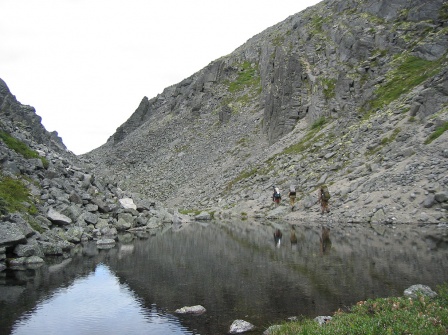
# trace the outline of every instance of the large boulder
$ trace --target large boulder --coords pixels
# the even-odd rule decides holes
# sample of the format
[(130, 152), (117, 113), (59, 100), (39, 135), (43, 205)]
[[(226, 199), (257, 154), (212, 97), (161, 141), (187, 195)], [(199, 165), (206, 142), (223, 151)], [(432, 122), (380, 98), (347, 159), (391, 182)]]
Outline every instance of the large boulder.
[(47, 218), (54, 224), (63, 226), (64, 225), (68, 225), (72, 223), (72, 221), (70, 218), (63, 214), (55, 210), (54, 208), (50, 207), (47, 213)]
[(123, 198), (119, 200), (119, 201), (123, 208), (128, 209), (132, 209), (136, 210), (137, 208), (137, 207), (134, 202), (133, 199), (129, 198)]
[(229, 333), (232, 334), (237, 334), (246, 332), (251, 331), (255, 329), (255, 326), (252, 324), (246, 321), (242, 320), (235, 320), (230, 327)]
[(10, 222), (6, 221), (7, 222), (0, 222), (0, 247), (7, 247), (26, 243), (26, 237), (21, 227), (15, 223)]
[(425, 285), (419, 284), (411, 286), (404, 291), (404, 296), (407, 297), (414, 299), (418, 299), (418, 295), (428, 296), (427, 297), (433, 298), (437, 296), (437, 293), (433, 291), (432, 290), (431, 288)]

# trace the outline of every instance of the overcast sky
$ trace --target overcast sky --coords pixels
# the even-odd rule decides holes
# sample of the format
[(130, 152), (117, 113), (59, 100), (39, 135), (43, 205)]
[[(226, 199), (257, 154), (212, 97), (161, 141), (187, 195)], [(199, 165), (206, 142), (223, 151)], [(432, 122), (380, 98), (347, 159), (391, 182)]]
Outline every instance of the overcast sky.
[(0, 0), (0, 76), (20, 103), (33, 106), (48, 131), (57, 131), (67, 148), (77, 154), (85, 153), (104, 144), (120, 125), (128, 119), (138, 106), (143, 97), (153, 98), (167, 87), (177, 83), (198, 71), (216, 59), (229, 54), (256, 34), (298, 12), (321, 1), (319, 0), (229, 0), (223, 1), (193, 0)]

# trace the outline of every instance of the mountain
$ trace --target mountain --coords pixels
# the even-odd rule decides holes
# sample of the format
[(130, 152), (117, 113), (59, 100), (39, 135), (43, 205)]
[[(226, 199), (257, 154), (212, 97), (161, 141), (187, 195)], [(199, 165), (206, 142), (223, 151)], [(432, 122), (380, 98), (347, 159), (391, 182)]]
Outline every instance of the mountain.
[[(135, 112), (116, 131), (104, 145), (83, 156), (96, 174), (135, 192), (188, 212), (205, 209), (216, 214), (234, 216), (279, 217), (295, 220), (312, 220), (321, 218), (316, 193), (320, 184), (328, 184), (332, 195), (329, 218), (336, 221), (363, 222), (446, 222), (448, 205), (448, 148), (447, 144), (448, 100), (448, 3), (443, 0), (326, 0), (290, 17), (253, 37), (230, 54), (213, 61), (209, 65), (150, 99), (144, 97)], [(298, 192), (297, 204), (293, 212), (287, 204), (286, 194), (290, 184), (296, 185)], [(278, 186), (283, 194), (282, 206), (272, 208), (272, 185)]]

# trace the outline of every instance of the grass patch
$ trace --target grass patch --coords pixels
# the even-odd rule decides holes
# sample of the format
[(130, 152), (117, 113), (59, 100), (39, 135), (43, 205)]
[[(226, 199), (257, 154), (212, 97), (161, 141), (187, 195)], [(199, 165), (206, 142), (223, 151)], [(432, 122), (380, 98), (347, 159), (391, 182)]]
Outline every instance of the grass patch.
[(365, 155), (368, 156), (372, 155), (380, 151), (381, 149), (394, 141), (400, 132), (401, 130), (400, 128), (396, 128), (393, 132), (389, 137), (385, 137), (381, 139), (380, 144), (376, 147), (367, 151), (366, 151)]
[(258, 88), (261, 82), (258, 73), (258, 67), (254, 66), (252, 67), (251, 63), (246, 61), (242, 64), (236, 80), (228, 83), (228, 91), (232, 93), (242, 90), (247, 87), (254, 87)]
[(46, 159), (47, 158), (42, 157), (35, 151), (29, 148), (26, 144), (19, 140), (15, 138), (6, 132), (2, 130), (0, 130), (0, 138), (8, 147), (9, 148), (22, 155), (22, 156), (27, 159), (36, 158), (42, 159), (41, 160), (45, 168), (46, 168), (50, 165)]
[(425, 141), (424, 144), (429, 144), (433, 141), (439, 137), (447, 130), (448, 130), (448, 121), (446, 122), (444, 122), (443, 125), (437, 128), (436, 129)]
[(201, 212), (200, 210), (192, 209), (183, 209), (178, 211), (180, 214), (187, 215), (193, 215), (195, 216), (200, 214)]
[(321, 116), (323, 117), (318, 118), (311, 126), (311, 130), (320, 130), (326, 123), (327, 122), (325, 117)]
[(376, 93), (377, 98), (373, 101), (371, 107), (372, 111), (379, 109), (395, 100), (403, 94), (411, 91), (415, 87), (419, 85), (429, 78), (433, 76), (440, 71), (444, 57), (442, 57), (436, 61), (429, 61), (413, 56), (406, 56), (401, 60), (401, 64), (395, 69), (390, 71), (387, 75), (388, 79), (385, 84), (377, 88)]
[(322, 80), (323, 92), (326, 99), (329, 100), (329, 99), (334, 97), (336, 93), (335, 91), (336, 83), (336, 79), (332, 79), (326, 78)]
[(313, 320), (306, 319), (301, 321), (296, 322), (286, 323), (273, 330), (270, 334), (284, 335), (289, 334), (299, 335), (302, 334), (313, 334), (317, 335), (326, 334), (361, 334), (365, 335), (376, 334), (413, 334), (426, 335), (447, 334), (448, 324), (448, 284), (438, 287), (438, 296), (432, 299), (427, 297), (421, 296), (413, 300), (405, 297), (393, 298), (385, 298), (373, 299), (359, 302), (347, 312), (337, 311), (331, 320), (322, 326)]
[(227, 192), (228, 192), (232, 189), (234, 185), (240, 181), (251, 177), (260, 172), (257, 168), (255, 168), (253, 169), (248, 171), (246, 170), (242, 172), (234, 179), (228, 183), (224, 191)]
[(15, 179), (11, 177), (5, 176), (0, 176), (0, 210), (1, 214), (5, 214), (15, 212), (25, 212), (32, 215), (37, 214), (37, 210), (34, 204), (33, 205), (33, 200), (27, 188), (23, 182), (19, 179)]

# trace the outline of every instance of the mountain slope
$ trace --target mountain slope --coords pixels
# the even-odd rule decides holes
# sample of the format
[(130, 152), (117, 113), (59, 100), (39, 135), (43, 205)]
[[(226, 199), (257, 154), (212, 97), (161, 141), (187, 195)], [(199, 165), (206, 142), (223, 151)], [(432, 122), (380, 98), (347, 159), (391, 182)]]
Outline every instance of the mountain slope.
[[(362, 0), (352, 1), (328, 0), (295, 15), (253, 37), (232, 53), (212, 62), (206, 67), (152, 99), (144, 98), (135, 112), (104, 145), (83, 157), (89, 159), (96, 174), (112, 180), (122, 187), (180, 208), (200, 209), (207, 208), (230, 214), (314, 219), (319, 213), (315, 193), (321, 183), (328, 183), (333, 196), (331, 202), (334, 220), (389, 222), (446, 222), (448, 176), (446, 133), (448, 114), (447, 48), (448, 44), (448, 3), (444, 1), (384, 1)], [(270, 197), (273, 184), (285, 191), (291, 183), (298, 186), (300, 197), (295, 213), (285, 206), (272, 210)], [(442, 135), (430, 143), (424, 143), (436, 131)]]

